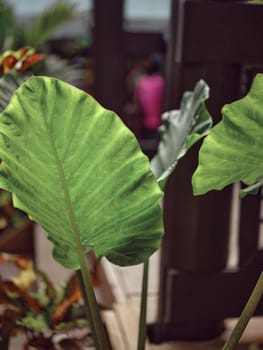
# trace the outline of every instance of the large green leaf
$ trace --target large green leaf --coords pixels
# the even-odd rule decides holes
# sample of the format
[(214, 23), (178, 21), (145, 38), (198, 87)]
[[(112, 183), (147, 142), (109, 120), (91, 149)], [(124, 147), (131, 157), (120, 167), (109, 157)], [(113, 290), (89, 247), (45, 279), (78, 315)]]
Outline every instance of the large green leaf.
[(162, 124), (159, 129), (161, 138), (156, 156), (151, 160), (151, 169), (162, 186), (164, 186), (166, 180), (175, 168), (179, 160), (184, 156), (188, 149), (204, 136), (207, 135), (212, 125), (212, 120), (205, 106), (204, 102), (209, 96), (209, 89), (206, 83), (201, 79), (196, 85), (192, 92), (185, 92), (182, 99), (180, 110), (174, 110), (166, 112), (162, 115)]
[(114, 113), (101, 107), (92, 97), (68, 84), (53, 78), (33, 77), (26, 81), (15, 93), (0, 119), (0, 157), (2, 161), (0, 168), (0, 187), (12, 192), (15, 206), (25, 211), (45, 229), (48, 237), (54, 244), (54, 257), (67, 268), (78, 268), (79, 264), (77, 256), (75, 235), (77, 234), (84, 249), (93, 249), (98, 257), (106, 256), (114, 263), (122, 265), (136, 264), (146, 260), (159, 246), (163, 230), (161, 210), (159, 204), (162, 193), (150, 169), (147, 157), (142, 153), (134, 136)]
[(222, 110), (223, 118), (212, 130), (202, 144), (199, 155), (199, 165), (193, 176), (193, 187), (195, 195), (202, 194), (212, 190), (219, 190), (223, 188), (227, 185), (237, 181), (241, 181), (247, 185), (251, 185), (259, 181), (258, 186), (262, 183), (261, 179), (263, 175), (263, 79), (263, 75), (259, 73), (254, 80), (250, 91), (245, 97), (240, 100), (224, 106)]
[(0, 0), (0, 52), (9, 48), (8, 46), (10, 42), (10, 36), (12, 32), (12, 30), (14, 26), (15, 20), (15, 16), (13, 8), (8, 2), (4, 0)]

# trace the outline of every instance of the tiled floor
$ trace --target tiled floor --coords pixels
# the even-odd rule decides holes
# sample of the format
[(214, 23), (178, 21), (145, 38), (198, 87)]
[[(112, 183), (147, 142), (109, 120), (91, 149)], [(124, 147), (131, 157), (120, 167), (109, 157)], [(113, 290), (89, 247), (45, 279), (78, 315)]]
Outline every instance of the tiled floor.
[[(111, 319), (115, 318), (115, 324), (117, 324), (120, 330), (119, 338), (123, 337), (123, 349), (118, 346), (113, 350), (132, 350), (136, 349), (137, 330), (139, 315), (140, 293), (140, 283), (142, 275), (142, 267), (138, 266), (125, 268), (114, 266), (108, 262), (104, 262), (104, 267), (117, 300), (114, 306), (114, 312), (110, 316)], [(147, 343), (146, 350), (217, 350), (222, 349), (225, 343), (236, 323), (237, 319), (225, 319), (226, 330), (221, 337), (209, 341), (197, 342), (182, 342), (180, 341), (165, 343), (157, 345)], [(242, 350), (248, 349), (253, 350), (263, 349), (263, 317), (257, 317), (250, 321), (237, 349)], [(154, 322), (156, 313), (158, 288), (158, 265), (159, 256), (158, 252), (150, 260), (149, 292), (148, 303), (148, 316), (147, 314), (148, 323)]]

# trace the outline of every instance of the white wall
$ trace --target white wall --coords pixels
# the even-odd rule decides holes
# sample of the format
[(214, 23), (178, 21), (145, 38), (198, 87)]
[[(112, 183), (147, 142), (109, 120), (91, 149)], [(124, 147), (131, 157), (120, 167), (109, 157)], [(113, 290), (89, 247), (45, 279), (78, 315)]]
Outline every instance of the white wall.
[(154, 18), (163, 19), (168, 19), (169, 17), (171, 2), (171, 0), (125, 0), (124, 15), (127, 18), (132, 19), (147, 18), (156, 19)]
[[(124, 8), (124, 16), (129, 19), (138, 18), (159, 18), (164, 19), (169, 17), (170, 6), (172, 0), (124, 0), (125, 5)], [(51, 5), (56, 1), (54, 0), (5, 0), (9, 3), (13, 5), (18, 15), (27, 16), (38, 14)], [(67, 0), (71, 3), (75, 4), (78, 10), (82, 10), (91, 8), (94, 0)]]
[[(5, 1), (13, 6), (14, 6), (15, 12), (16, 12), (18, 16), (25, 16), (29, 17), (40, 13), (47, 8), (57, 1), (53, 0), (7, 0)], [(69, 3), (76, 4), (76, 8), (81, 11), (82, 10), (88, 9), (90, 8), (92, 4), (92, 0), (68, 0)]]

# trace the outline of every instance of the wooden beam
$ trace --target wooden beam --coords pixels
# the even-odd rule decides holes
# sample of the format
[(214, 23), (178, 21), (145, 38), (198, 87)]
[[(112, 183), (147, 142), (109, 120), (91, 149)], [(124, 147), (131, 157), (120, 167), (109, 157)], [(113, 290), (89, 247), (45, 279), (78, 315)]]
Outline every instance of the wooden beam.
[(120, 114), (124, 99), (124, 74), (125, 68), (123, 42), (122, 18), (123, 14), (123, 0), (94, 0), (95, 16), (94, 39), (95, 67), (95, 96), (102, 105)]

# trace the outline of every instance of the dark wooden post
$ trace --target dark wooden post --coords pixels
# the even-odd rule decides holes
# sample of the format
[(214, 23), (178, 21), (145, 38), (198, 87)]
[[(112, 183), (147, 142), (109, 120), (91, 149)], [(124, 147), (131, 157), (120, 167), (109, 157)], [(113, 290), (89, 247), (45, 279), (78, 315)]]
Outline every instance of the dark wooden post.
[(240, 225), (239, 244), (239, 264), (240, 268), (245, 269), (254, 268), (257, 266), (262, 266), (263, 258), (262, 251), (259, 251), (258, 246), (259, 235), (260, 217), (262, 199), (261, 192), (257, 195), (253, 196), (248, 196), (241, 201)]
[[(160, 277), (159, 310), (156, 324), (149, 327), (150, 340), (158, 342), (174, 339), (207, 339), (222, 333), (224, 317), (238, 317), (259, 274), (259, 267), (249, 271), (229, 271), (226, 267), (228, 248), (230, 221), (231, 186), (220, 192), (214, 191), (204, 196), (194, 197), (192, 193), (191, 177), (197, 165), (197, 156), (198, 146), (195, 146), (179, 164), (175, 172), (169, 180), (165, 189), (164, 206), (165, 236), (162, 249)], [(199, 79), (204, 79), (210, 87), (211, 95), (207, 105), (216, 124), (221, 117), (221, 106), (240, 98), (240, 80), (242, 63), (262, 63), (263, 51), (262, 35), (263, 31), (263, 6), (234, 1), (182, 0), (173, 0), (172, 4), (171, 29), (171, 38), (168, 50), (167, 75), (167, 89), (165, 99), (165, 109), (178, 108), (184, 91), (191, 90)], [(250, 225), (251, 230), (257, 229), (257, 225)], [(246, 215), (244, 206), (241, 210), (242, 215)], [(262, 312), (262, 306), (256, 312)]]
[(95, 96), (104, 107), (111, 109), (120, 114), (124, 100), (124, 77), (125, 65), (124, 58), (123, 35), (122, 25), (123, 11), (123, 0), (94, 0), (95, 18), (94, 36), (95, 66)]

